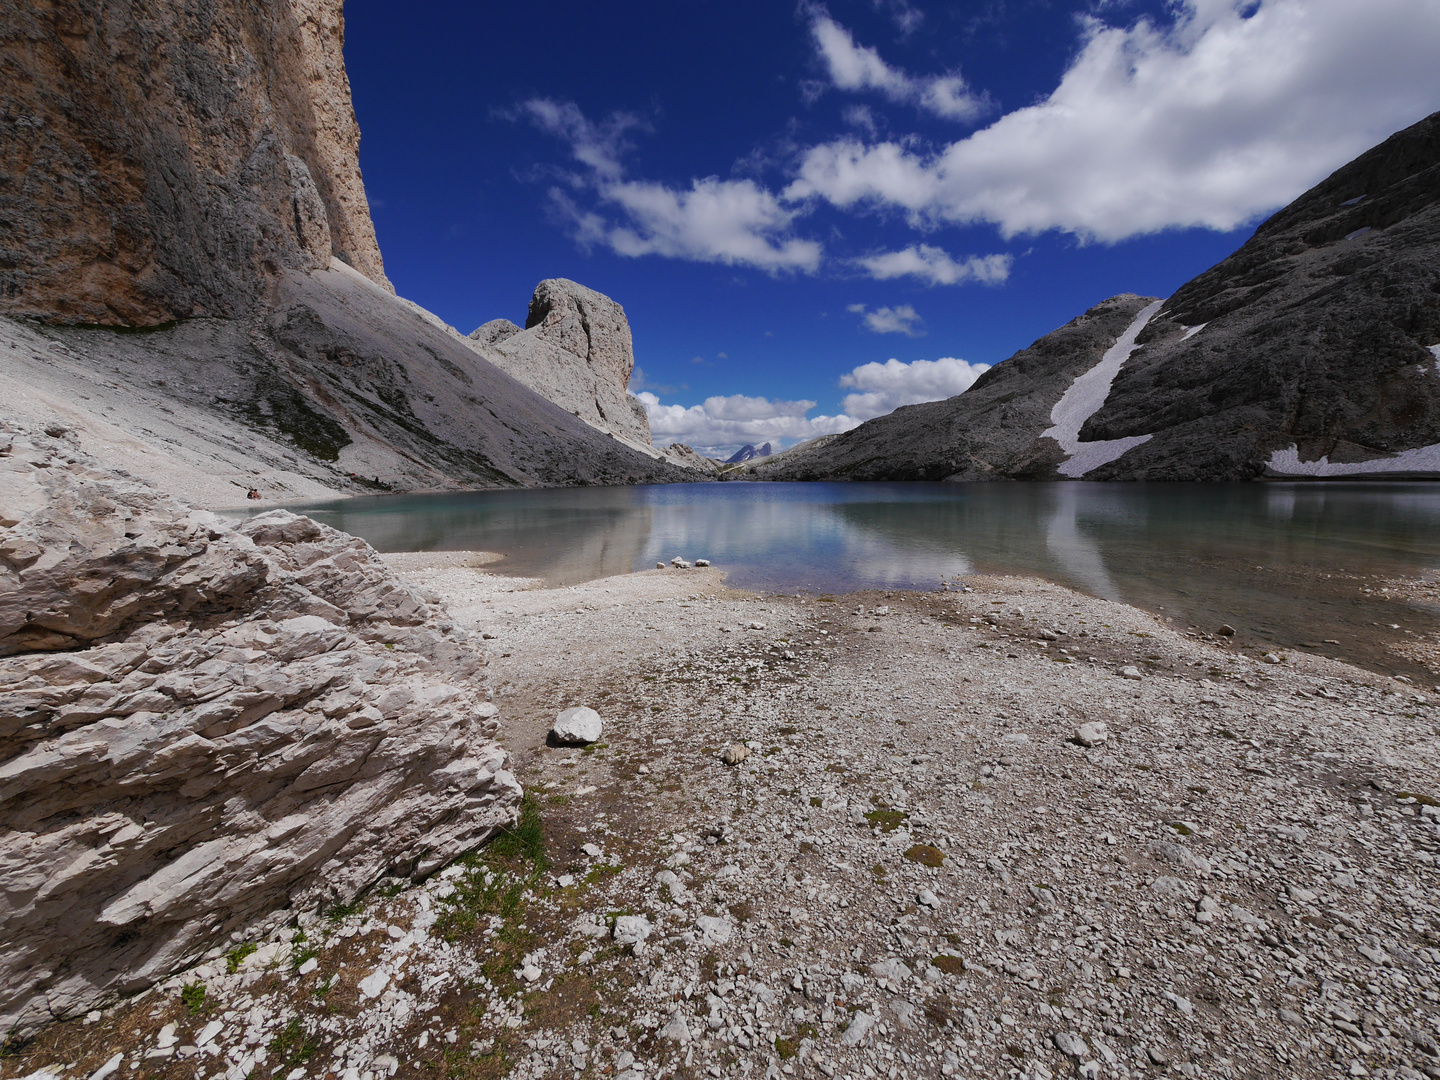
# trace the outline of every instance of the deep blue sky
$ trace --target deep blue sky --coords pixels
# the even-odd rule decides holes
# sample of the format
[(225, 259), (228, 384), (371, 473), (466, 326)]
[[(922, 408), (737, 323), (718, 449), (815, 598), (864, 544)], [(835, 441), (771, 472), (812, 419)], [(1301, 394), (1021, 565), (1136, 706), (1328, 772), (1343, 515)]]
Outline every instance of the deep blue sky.
[[(951, 358), (992, 365), (1104, 298), (1124, 290), (1163, 296), (1240, 245), (1259, 219), (1374, 141), (1436, 107), (1436, 77), (1407, 72), (1380, 28), (1374, 73), (1351, 74), (1387, 97), (1335, 113), (1325, 35), (1365, 56), (1339, 0), (1270, 0), (1238, 12), (1221, 0), (1194, 7), (1031, 0), (942, 5), (888, 0), (835, 0), (826, 6), (706, 0), (606, 4), (555, 2), (539, 7), (434, 0), (406, 5), (354, 0), (346, 4), (346, 58), (362, 137), (361, 164), (387, 270), (398, 291), (465, 331), (498, 316), (521, 322), (535, 282), (567, 276), (614, 297), (627, 309), (639, 364), (664, 403), (693, 406), (716, 394), (817, 401), (813, 414), (841, 411), (840, 376), (867, 362)], [(654, 240), (612, 185), (635, 183), (645, 195), (684, 192), (707, 176), (777, 199), (786, 220), (754, 226), (773, 251), (796, 239), (824, 249), (809, 265), (780, 270), (706, 239)], [(892, 147), (931, 169), (945, 148), (1005, 118), (983, 160), (956, 168), (938, 193), (912, 197), (899, 171), (872, 181), (855, 202), (834, 184), (792, 188), (817, 146)], [(912, 276), (879, 280), (854, 260), (918, 245), (941, 249), (952, 259), (1008, 254), (1009, 276), (997, 283), (932, 284)], [(1296, 36), (1284, 18), (1316, 20), (1320, 43), (1285, 87), (1232, 91), (1225, 64), (1239, 70), (1275, 53), (1274, 38)], [(914, 309), (913, 336), (865, 328), (858, 306)], [(949, 110), (925, 105), (927, 86), (958, 74), (970, 104)], [(716, 434), (699, 418), (691, 439), (717, 446), (769, 431), (762, 422)], [(590, 129), (539, 120), (534, 100), (585, 118)], [(625, 226), (649, 254), (622, 254), (604, 237)], [(1007, 115), (1030, 105), (1048, 111), (1031, 131)], [(571, 155), (586, 140), (603, 145), (598, 169)], [(1219, 69), (1219, 93), (1196, 91), (1196, 73)], [(616, 113), (632, 118), (617, 138), (606, 138), (605, 122)], [(1006, 208), (1015, 187), (1030, 189), (1025, 208)], [(1371, 16), (1405, 0), (1377, 0)], [(1389, 83), (1412, 88), (1398, 101)], [(1397, 9), (1389, 34), (1405, 29)], [(568, 213), (550, 192), (564, 190)]]

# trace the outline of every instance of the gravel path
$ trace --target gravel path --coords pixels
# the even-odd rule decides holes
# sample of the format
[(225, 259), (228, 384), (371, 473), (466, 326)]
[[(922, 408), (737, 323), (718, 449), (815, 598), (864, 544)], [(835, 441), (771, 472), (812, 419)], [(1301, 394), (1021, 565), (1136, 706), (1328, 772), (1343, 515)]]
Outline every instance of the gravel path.
[[(1261, 664), (1161, 618), (1029, 579), (970, 579), (966, 592), (874, 593), (828, 598), (755, 597), (726, 589), (715, 571), (658, 570), (559, 590), (483, 572), (478, 555), (389, 557), (417, 585), (443, 595), (455, 620), (484, 634), (492, 689), (532, 809), (514, 837), (418, 886), (377, 888), (357, 911), (297, 914), (297, 925), (230, 964), (224, 957), (87, 1023), (56, 1024), (22, 1053), (0, 1061), (0, 1075), (89, 1076), (121, 1051), (115, 1077), (408, 1077), (971, 1077), (1440, 1077), (1440, 873), (1440, 716), (1415, 688), (1332, 661), (1296, 655)], [(597, 708), (607, 723), (601, 742), (585, 748), (547, 747), (544, 734), (557, 711), (580, 703)]]

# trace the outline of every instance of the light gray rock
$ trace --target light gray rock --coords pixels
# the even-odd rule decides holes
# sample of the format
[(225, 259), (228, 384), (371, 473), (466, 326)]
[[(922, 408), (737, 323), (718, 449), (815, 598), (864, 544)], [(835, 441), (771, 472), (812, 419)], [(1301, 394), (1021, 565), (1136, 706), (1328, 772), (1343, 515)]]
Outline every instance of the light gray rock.
[(682, 1045), (690, 1042), (691, 1034), (683, 1014), (677, 1010), (659, 1030), (657, 1034), (661, 1038)]
[(631, 330), (622, 307), (612, 299), (566, 278), (539, 282), (531, 299), (525, 329), (511, 332), (503, 320), (492, 321), (472, 332), (468, 339), (474, 349), (506, 373), (591, 426), (649, 449), (651, 441), (648, 419), (641, 403), (626, 391), (634, 365)]
[(616, 918), (612, 933), (614, 941), (620, 945), (631, 945), (645, 942), (652, 933), (652, 927), (648, 919), (642, 916), (620, 916)]
[(1089, 1055), (1089, 1047), (1082, 1036), (1074, 1032), (1059, 1032), (1054, 1035), (1053, 1040), (1056, 1049), (1066, 1056), (1079, 1060)]
[(0, 839), (0, 890), (13, 899), (0, 910), (0, 1028), (21, 1031), (163, 979), (242, 930), (353, 897), (385, 874), (428, 875), (515, 819), (521, 792), (492, 736), (496, 720), (478, 713), (482, 662), (464, 637), (429, 625), (429, 607), (393, 575), (368, 544), (280, 510), (233, 525), (96, 466), (46, 437), (11, 430), (9, 455), (0, 455), (0, 498), (13, 534), (32, 546), (0, 560), (0, 731), (0, 800), (7, 827)]
[(701, 933), (703, 943), (707, 945), (722, 945), (729, 942), (733, 934), (733, 927), (728, 921), (722, 918), (710, 916), (700, 916), (696, 921), (696, 927)]
[(1130, 680), (1139, 680), (1143, 677), (1141, 671), (1131, 664), (1122, 668), (1119, 673), (1124, 678)]
[(1104, 721), (1095, 721), (1082, 724), (1076, 730), (1074, 735), (1075, 741), (1086, 747), (1092, 748), (1104, 744), (1108, 739), (1108, 727)]
[(849, 1023), (840, 1038), (841, 1045), (847, 1047), (854, 1047), (862, 1044), (876, 1025), (876, 1019), (864, 1010), (855, 1012), (851, 1017)]
[(1165, 841), (1152, 841), (1149, 845), (1149, 850), (1152, 854), (1177, 866), (1203, 876), (1208, 876), (1213, 871), (1209, 860), (1196, 854), (1182, 844)]
[(603, 731), (603, 720), (596, 711), (588, 707), (581, 706), (567, 709), (559, 713), (551, 729), (551, 734), (555, 741), (563, 745), (584, 745), (596, 742), (601, 738)]

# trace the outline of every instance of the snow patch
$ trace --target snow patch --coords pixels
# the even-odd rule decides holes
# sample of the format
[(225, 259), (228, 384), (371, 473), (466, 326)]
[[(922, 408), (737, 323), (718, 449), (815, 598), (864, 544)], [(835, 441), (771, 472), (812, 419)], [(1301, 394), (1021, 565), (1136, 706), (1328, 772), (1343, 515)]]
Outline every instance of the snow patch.
[(1357, 204), (1365, 199), (1366, 195), (1360, 195), (1345, 201), (1338, 205), (1342, 207), (1348, 207)]
[(1436, 344), (1428, 347), (1428, 351), (1434, 356), (1436, 361), (1435, 366), (1436, 373), (1440, 375), (1440, 344)]
[(1187, 340), (1204, 329), (1208, 322), (1192, 326), (1187, 326), (1181, 327), (1184, 331), (1181, 341)]
[(1371, 227), (1366, 226), (1356, 230), (1346, 235), (1344, 239), (1347, 240), (1351, 240), (1362, 236), (1372, 231)]
[(1331, 477), (1396, 473), (1440, 473), (1440, 444), (1434, 444), (1405, 451), (1387, 458), (1351, 463), (1331, 463), (1326, 456), (1314, 461), (1304, 462), (1299, 459), (1297, 447), (1293, 444), (1288, 449), (1274, 451), (1267, 465), (1272, 472), (1282, 476), (1306, 476)]
[(1156, 301), (1140, 311), (1133, 322), (1093, 368), (1077, 377), (1051, 411), (1052, 426), (1041, 435), (1054, 438), (1069, 456), (1059, 467), (1059, 473), (1077, 479), (1092, 470), (1117, 459), (1130, 449), (1151, 439), (1151, 434), (1081, 443), (1079, 433), (1086, 421), (1102, 407), (1121, 368), (1136, 347), (1136, 339), (1143, 328), (1160, 308), (1164, 301)]

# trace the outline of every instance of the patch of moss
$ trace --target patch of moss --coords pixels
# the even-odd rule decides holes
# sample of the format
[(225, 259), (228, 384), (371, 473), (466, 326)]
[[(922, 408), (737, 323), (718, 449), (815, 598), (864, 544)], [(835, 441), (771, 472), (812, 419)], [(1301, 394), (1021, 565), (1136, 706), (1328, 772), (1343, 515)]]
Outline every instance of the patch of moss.
[(931, 962), (933, 966), (948, 974), (961, 975), (967, 970), (962, 958), (946, 954), (939, 954), (934, 957)]
[(946, 856), (944, 852), (930, 845), (916, 844), (905, 851), (904, 857), (910, 860), (929, 867), (940, 867), (943, 863)]

